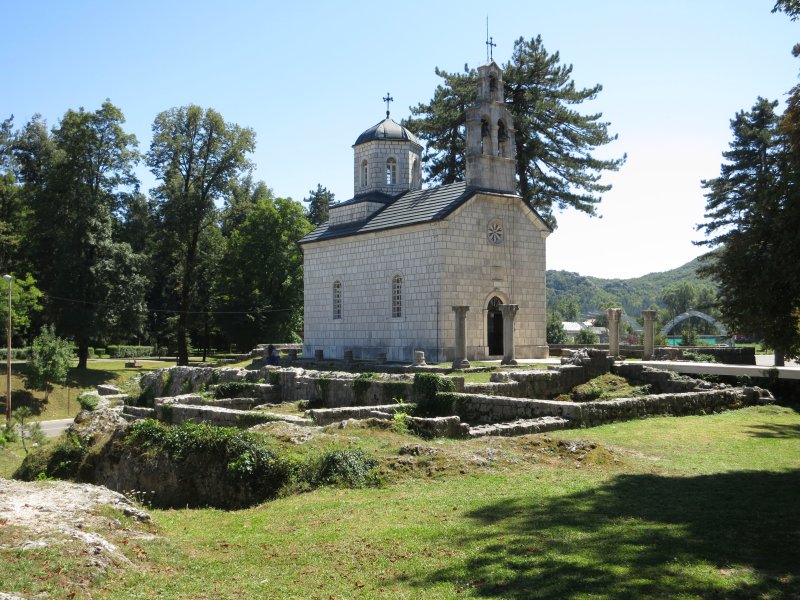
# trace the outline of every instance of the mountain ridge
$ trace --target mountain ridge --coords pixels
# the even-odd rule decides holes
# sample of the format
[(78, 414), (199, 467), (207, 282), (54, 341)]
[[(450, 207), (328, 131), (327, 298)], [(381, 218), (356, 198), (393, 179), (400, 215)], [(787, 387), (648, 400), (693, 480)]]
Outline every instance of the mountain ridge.
[(665, 306), (659, 298), (669, 286), (685, 282), (700, 286), (713, 286), (709, 281), (700, 277), (697, 272), (701, 260), (699, 257), (674, 269), (652, 273), (629, 279), (586, 276), (573, 272), (561, 270), (547, 270), (546, 276), (547, 305), (549, 309), (562, 302), (573, 299), (579, 304), (581, 314), (599, 310), (601, 306), (611, 303), (621, 306), (628, 315), (637, 316), (643, 310)]

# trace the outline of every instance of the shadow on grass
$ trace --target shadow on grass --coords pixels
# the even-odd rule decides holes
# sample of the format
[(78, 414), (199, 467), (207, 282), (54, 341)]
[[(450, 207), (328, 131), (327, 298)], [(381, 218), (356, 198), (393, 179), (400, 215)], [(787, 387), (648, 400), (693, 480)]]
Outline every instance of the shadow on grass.
[(693, 596), (707, 598), (796, 597), (800, 588), (800, 519), (797, 502), (800, 485), (800, 470), (784, 472), (738, 472), (692, 477), (673, 477), (642, 474), (620, 476), (603, 485), (569, 495), (542, 497), (535, 493), (482, 506), (466, 516), (478, 526), (469, 528), (470, 533), (452, 540), (456, 546), (476, 549), (467, 561), (449, 566), (411, 584), (424, 588), (437, 582), (450, 582), (478, 597), (527, 598), (567, 598), (581, 596), (616, 598)]
[(765, 424), (753, 426), (747, 432), (755, 437), (786, 439), (800, 437), (800, 425), (782, 424)]
[(100, 384), (116, 381), (115, 380), (119, 373), (111, 370), (87, 369), (70, 368), (68, 372), (66, 384), (70, 387), (85, 388), (94, 387)]
[[(45, 402), (41, 392), (36, 393), (39, 395), (34, 395), (34, 393), (28, 390), (13, 390), (11, 396), (12, 404), (12, 411), (24, 406), (29, 408), (34, 415), (40, 415), (45, 407)], [(5, 409), (5, 400), (3, 403)]]

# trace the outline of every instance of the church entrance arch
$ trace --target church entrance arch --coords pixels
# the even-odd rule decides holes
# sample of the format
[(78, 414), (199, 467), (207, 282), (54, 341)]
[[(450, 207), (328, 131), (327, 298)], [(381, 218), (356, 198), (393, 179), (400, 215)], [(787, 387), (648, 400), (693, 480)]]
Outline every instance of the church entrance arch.
[(489, 355), (499, 355), (503, 354), (503, 316), (500, 307), (504, 302), (497, 296), (493, 296), (489, 301), (487, 308), (487, 343)]

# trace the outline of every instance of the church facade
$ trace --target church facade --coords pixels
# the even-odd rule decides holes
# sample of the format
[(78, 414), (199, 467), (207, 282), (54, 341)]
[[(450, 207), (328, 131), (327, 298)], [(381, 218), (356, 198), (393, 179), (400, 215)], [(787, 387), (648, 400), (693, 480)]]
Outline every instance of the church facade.
[(354, 198), (331, 207), (328, 221), (300, 241), (304, 254), (304, 356), (321, 349), (325, 357), (341, 358), (351, 350), (355, 359), (373, 359), (384, 353), (388, 360), (412, 361), (414, 351), (423, 350), (428, 362), (452, 361), (456, 353), (454, 306), (466, 306), (466, 357), (473, 361), (503, 355), (503, 320), (500, 305), (519, 305), (513, 325), (516, 358), (546, 358), (545, 241), (551, 230), (529, 204), (516, 194), (514, 132), (513, 121), (503, 101), (502, 71), (494, 61), (479, 68), (476, 103), (467, 113), (466, 181), (423, 190), (421, 183), (421, 146), (412, 133), (388, 117), (359, 136), (354, 145)]

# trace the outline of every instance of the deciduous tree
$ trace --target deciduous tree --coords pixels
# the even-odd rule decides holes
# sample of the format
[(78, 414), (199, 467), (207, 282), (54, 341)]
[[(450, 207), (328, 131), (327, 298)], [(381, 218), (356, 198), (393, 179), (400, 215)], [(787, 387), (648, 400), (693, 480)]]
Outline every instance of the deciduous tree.
[(31, 209), (29, 250), (37, 279), (46, 295), (46, 311), (59, 332), (73, 338), (78, 347), (79, 367), (85, 369), (90, 341), (129, 328), (132, 320), (141, 319), (145, 284), (139, 273), (140, 263), (127, 244), (114, 242), (113, 223), (121, 194), (138, 183), (132, 170), (138, 158), (136, 137), (123, 131), (124, 116), (118, 108), (106, 100), (98, 111), (69, 110), (50, 134), (42, 120), (36, 115), (23, 129), (14, 142), (14, 154), (24, 186), (23, 193)]
[(255, 148), (255, 135), (252, 129), (225, 122), (217, 111), (190, 105), (164, 111), (157, 116), (153, 125), (153, 139), (147, 157), (147, 164), (160, 183), (152, 192), (159, 205), (159, 214), (164, 242), (177, 265), (173, 281), (176, 290), (178, 309), (176, 328), (178, 364), (188, 365), (188, 326), (200, 257), (198, 251), (203, 231), (215, 224), (217, 213), (214, 202), (223, 200), (230, 188), (230, 184), (251, 168), (247, 156)]

